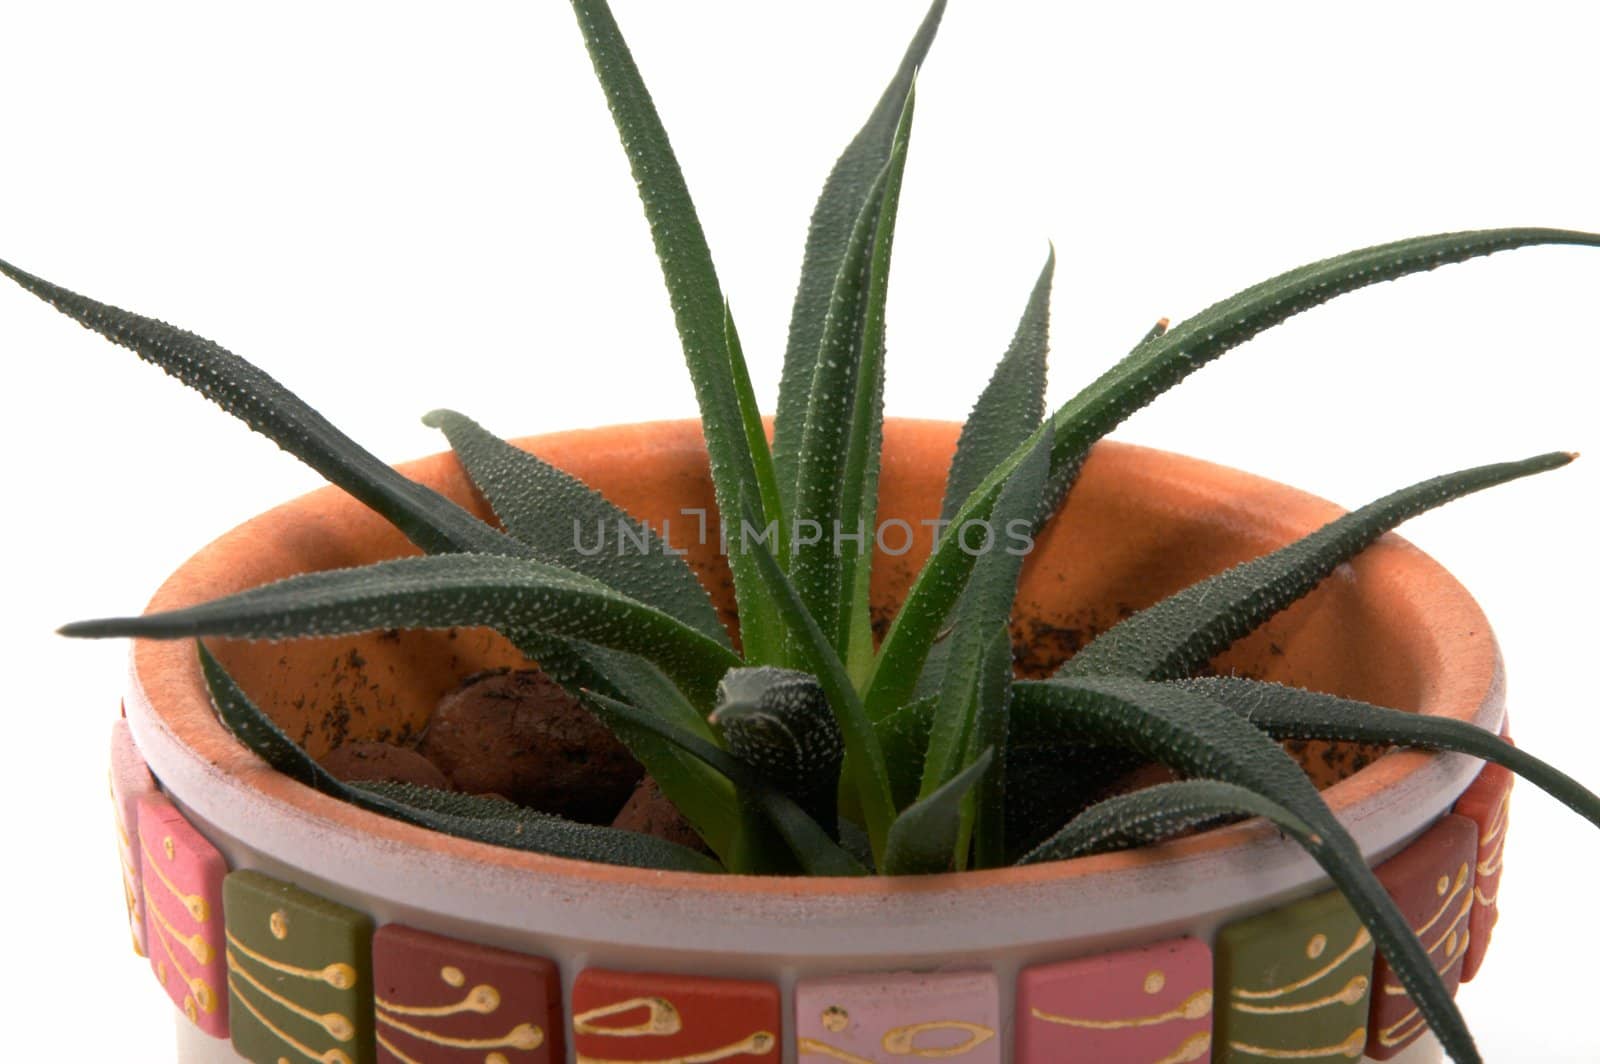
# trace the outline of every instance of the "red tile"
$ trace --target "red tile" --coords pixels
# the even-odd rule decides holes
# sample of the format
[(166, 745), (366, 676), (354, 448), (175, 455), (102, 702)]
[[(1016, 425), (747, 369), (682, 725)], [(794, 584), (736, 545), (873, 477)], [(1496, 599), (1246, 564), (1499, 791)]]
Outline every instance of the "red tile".
[(1152, 1060), (1195, 1063), (1210, 1060), (1213, 1003), (1212, 954), (1205, 942), (1181, 937), (1152, 945), (1028, 968), (1019, 976), (1016, 1015), (1016, 1058), (1019, 1064), (1054, 1064), (1061, 1061), (1093, 1061), (1097, 1064), (1147, 1064)]
[(488, 1058), (506, 1064), (562, 1064), (566, 1060), (559, 969), (546, 959), (480, 945), (391, 923), (375, 932), (372, 945), (379, 1061), (383, 1064), (482, 1064)]
[(685, 1059), (777, 1064), (781, 1058), (781, 1000), (777, 985), (762, 982), (588, 969), (578, 975), (572, 994), (574, 1044), (578, 1057), (610, 1062), (656, 1062)]
[(1498, 918), (1498, 898), (1510, 795), (1514, 775), (1508, 770), (1495, 764), (1485, 764), (1479, 775), (1457, 802), (1453, 812), (1476, 821), (1478, 833), (1473, 910), (1468, 925), (1469, 939), (1462, 966), (1461, 979), (1467, 981), (1473, 978), (1481, 965)]
[(147, 956), (144, 902), (138, 840), (138, 802), (140, 798), (159, 793), (155, 782), (132, 740), (126, 721), (120, 719), (113, 724), (110, 755), (110, 789), (116, 826), (125, 902), (134, 952), (140, 956)]
[(222, 884), (228, 870), (222, 856), (163, 795), (146, 795), (138, 801), (138, 841), (141, 857), (142, 892), (146, 908), (148, 950), (152, 969), (169, 996), (200, 1029), (218, 1038), (228, 1036)]
[[(1378, 879), (1393, 899), (1407, 923), (1416, 933), (1452, 996), (1460, 983), (1461, 964), (1469, 943), (1468, 923), (1472, 909), (1478, 828), (1469, 818), (1448, 814), (1400, 853), (1375, 869)], [(1390, 1060), (1427, 1031), (1427, 1025), (1380, 951), (1374, 966), (1372, 1004), (1368, 1028), (1367, 1056), (1379, 1061)]]

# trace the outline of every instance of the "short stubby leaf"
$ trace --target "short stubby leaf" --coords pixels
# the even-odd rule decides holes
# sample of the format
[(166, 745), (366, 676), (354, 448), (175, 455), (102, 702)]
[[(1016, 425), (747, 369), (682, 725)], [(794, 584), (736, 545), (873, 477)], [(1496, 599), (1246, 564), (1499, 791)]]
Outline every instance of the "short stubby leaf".
[(719, 686), (712, 723), (718, 726), (733, 753), (753, 768), (769, 784), (791, 797), (828, 831), (836, 830), (839, 771), (844, 757), (844, 739), (820, 683), (808, 673), (774, 667), (758, 667), (729, 670)]

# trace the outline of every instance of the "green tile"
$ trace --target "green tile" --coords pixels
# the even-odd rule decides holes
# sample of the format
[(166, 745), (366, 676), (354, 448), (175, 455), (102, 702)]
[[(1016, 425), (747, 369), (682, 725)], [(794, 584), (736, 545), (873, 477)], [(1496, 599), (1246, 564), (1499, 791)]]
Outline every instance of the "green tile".
[(1339, 892), (1330, 892), (1230, 924), (1219, 933), (1215, 944), (1217, 1005), (1213, 1060), (1221, 1064), (1300, 1059), (1360, 1059), (1364, 1050), (1374, 954), (1370, 935)]
[(317, 1060), (332, 1064), (368, 1064), (374, 1062), (370, 952), (372, 922), (364, 914), (256, 872), (244, 871), (229, 874), (223, 886), (233, 1045), (240, 1055), (257, 1064), (276, 1064), (283, 1060)]

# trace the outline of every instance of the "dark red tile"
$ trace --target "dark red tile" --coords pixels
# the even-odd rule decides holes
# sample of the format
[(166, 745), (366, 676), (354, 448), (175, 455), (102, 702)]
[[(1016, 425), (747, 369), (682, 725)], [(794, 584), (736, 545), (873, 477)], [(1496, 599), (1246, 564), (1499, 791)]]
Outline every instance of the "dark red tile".
[(372, 944), (379, 1062), (383, 1064), (473, 1064), (561, 1064), (566, 1060), (559, 969), (546, 959), (472, 943), (391, 923), (376, 931)]
[[(1424, 946), (1452, 996), (1460, 982), (1461, 964), (1469, 943), (1468, 923), (1472, 909), (1478, 830), (1474, 822), (1462, 816), (1446, 815), (1404, 850), (1375, 869), (1378, 878)], [(1392, 1059), (1426, 1031), (1427, 1025), (1380, 950), (1375, 963), (1371, 1012), (1368, 1027), (1367, 1056), (1380, 1061)]]
[(1471, 980), (1480, 968), (1498, 918), (1498, 898), (1502, 867), (1503, 849), (1507, 830), (1509, 801), (1514, 775), (1499, 765), (1485, 764), (1478, 777), (1457, 802), (1453, 811), (1476, 822), (1478, 833), (1473, 910), (1469, 920), (1469, 938), (1461, 972), (1462, 981)]

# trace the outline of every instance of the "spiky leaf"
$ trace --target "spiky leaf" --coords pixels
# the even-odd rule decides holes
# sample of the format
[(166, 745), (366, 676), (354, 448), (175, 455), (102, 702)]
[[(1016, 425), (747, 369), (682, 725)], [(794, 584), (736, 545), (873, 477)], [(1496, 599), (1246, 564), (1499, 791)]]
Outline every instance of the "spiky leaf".
[[(618, 727), (613, 731), (710, 849), (730, 868), (742, 828), (739, 802), (727, 780), (673, 744), (648, 731)], [(710, 740), (714, 735), (703, 715), (661, 671), (640, 657), (596, 646), (584, 645), (585, 658), (596, 667), (566, 681), (570, 691), (594, 690), (648, 710), (677, 727)]]
[[(688, 370), (698, 399), (719, 509), (725, 514), (741, 514), (744, 498), (760, 496), (755, 466), (745, 434), (725, 327), (725, 302), (705, 236), (671, 144), (633, 58), (606, 0), (571, 0), (574, 11), (633, 173), (668, 291)], [(753, 564), (738, 548), (729, 551), (745, 650), (760, 660), (775, 660), (782, 647), (771, 604), (754, 573)]]
[(797, 804), (768, 783), (754, 768), (721, 748), (636, 707), (590, 692), (584, 698), (601, 718), (609, 723), (623, 722), (655, 733), (719, 772), (752, 798), (786, 842), (807, 874), (822, 876), (865, 875), (865, 869), (828, 836), (826, 831)]
[[(1051, 485), (1061, 492), (1094, 443), (1134, 412), (1202, 366), (1268, 328), (1343, 293), (1449, 263), (1534, 244), (1600, 244), (1600, 235), (1564, 230), (1525, 228), (1476, 231), (1425, 236), (1355, 251), (1304, 266), (1247, 289), (1208, 308), (1160, 336), (1139, 344), (1129, 355), (1062, 406), (1049, 419), (1055, 436)], [(879, 659), (864, 698), (870, 712), (880, 713), (904, 703), (914, 688), (929, 648), (965, 585), (972, 561), (948, 536), (937, 546), (912, 586), (880, 648)], [(1030, 437), (975, 490), (950, 526), (953, 533), (966, 521), (987, 519), (1001, 484), (1036, 441)]]
[[(84, 326), (125, 347), (206, 396), (390, 521), (413, 542), (430, 553), (468, 551), (526, 557), (533, 555), (532, 548), (497, 531), (433, 490), (406, 478), (354, 442), (276, 380), (246, 360), (193, 333), (80, 296), (1, 262), (0, 271)], [(544, 633), (526, 632), (517, 640), (519, 648), (561, 680), (579, 675), (598, 683), (604, 670), (592, 650)]]
[(1094, 676), (1044, 682), (1018, 682), (1014, 687), (1014, 700), (1039, 711), (1056, 711), (1063, 736), (1124, 747), (1161, 762), (1188, 776), (1236, 784), (1272, 800), (1309, 825), (1317, 839), (1303, 843), (1349, 901), (1446, 1050), (1460, 1063), (1480, 1061), (1470, 1034), (1421, 944), (1371, 871), (1357, 846), (1329, 810), (1299, 765), (1272, 740), (1233, 711), (1201, 695), (1172, 685), (1126, 678)]
[(776, 522), (779, 529), (779, 555), (785, 554), (788, 534), (782, 496), (778, 485), (776, 471), (764, 425), (730, 305), (724, 303), (724, 333), (745, 437), (751, 454), (762, 505), (762, 514), (767, 522)]
[(870, 591), (881, 463), (886, 339), (886, 310), (894, 234), (915, 106), (915, 90), (908, 93), (888, 165), (873, 238), (862, 311), (859, 354), (843, 476), (839, 491), (839, 527), (862, 538), (840, 549), (840, 613), (837, 640), (856, 683), (868, 676), (874, 651)]
[(961, 837), (963, 806), (968, 796), (994, 761), (993, 748), (982, 751), (973, 762), (933, 792), (901, 812), (888, 833), (888, 843), (880, 866), (886, 875), (928, 874), (951, 871), (957, 866), (955, 852)]
[(1465, 721), (1406, 712), (1364, 702), (1272, 683), (1233, 677), (1208, 677), (1176, 681), (1177, 685), (1199, 692), (1242, 714), (1248, 721), (1274, 738), (1379, 743), (1468, 754), (1502, 766), (1528, 780), (1594, 824), (1600, 827), (1600, 798), (1576, 780), (1492, 732)]
[[(1006, 483), (995, 508), (989, 542), (979, 555), (951, 637), (951, 652), (937, 706), (925, 760), (920, 796), (928, 797), (967, 763), (961, 759), (980, 716), (1005, 714), (1004, 680), (1010, 676), (1009, 641), (1005, 645), (1006, 653), (996, 655), (990, 651), (997, 638), (1004, 641), (1024, 554), (1004, 538), (1016, 522), (1031, 529), (1031, 519), (1043, 490), (1049, 467), (1049, 436), (1043, 437)], [(1000, 698), (986, 705), (982, 696), (994, 690), (997, 675)]]
[(1081, 813), (1017, 862), (1024, 865), (1152, 844), (1197, 827), (1208, 826), (1220, 818), (1239, 816), (1260, 816), (1273, 822), (1305, 846), (1321, 841), (1307, 824), (1277, 803), (1245, 787), (1214, 780), (1187, 780), (1157, 784), (1132, 793), (1108, 798)]
[(779, 564), (763, 544), (755, 543), (751, 552), (790, 633), (802, 664), (819, 682), (834, 713), (844, 740), (853, 788), (859, 800), (876, 863), (880, 865), (888, 830), (895, 812), (882, 750), (844, 665)]
[(862, 347), (871, 259), (889, 171), (885, 168), (852, 231), (836, 283), (822, 341), (823, 356), (817, 362), (798, 461), (792, 515), (795, 522), (790, 570), (807, 608), (842, 655), (847, 648), (838, 631), (841, 615), (842, 548), (836, 548), (836, 523), (845, 534), (858, 530), (842, 526), (843, 487), (851, 460), (865, 461), (865, 454), (851, 455), (853, 419), (859, 386), (871, 392), (877, 381), (862, 381)]
[(193, 607), (143, 616), (77, 622), (61, 628), (69, 636), (170, 638), (209, 635), (254, 639), (339, 635), (395, 628), (493, 627), (513, 638), (525, 631), (541, 631), (637, 654), (659, 666), (693, 696), (710, 699), (723, 672), (740, 660), (721, 644), (666, 615), (579, 575), (525, 560), (486, 555), (439, 555), (391, 560), (362, 567), (299, 575)]
[(1039, 427), (1045, 412), (1050, 297), (1055, 263), (1053, 246), (1032, 290), (1010, 345), (963, 425), (949, 471), (940, 515), (942, 520), (952, 520), (974, 490)]
[(916, 800), (920, 788), (925, 755), (938, 699), (936, 694), (920, 698), (874, 722), (873, 726), (884, 752), (894, 803), (897, 808), (905, 808)]
[(437, 831), (494, 845), (582, 860), (655, 869), (701, 872), (721, 871), (714, 863), (685, 847), (653, 837), (579, 823), (498, 802), (413, 785), (359, 786), (343, 783), (324, 770), (255, 705), (204, 646), (197, 644), (205, 679), (220, 719), (236, 737), (277, 771), (315, 789), (370, 810)]
[(576, 477), (493, 435), (467, 416), (448, 410), (435, 410), (424, 417), (424, 423), (443, 431), (467, 475), (483, 494), (509, 534), (532, 549), (536, 558), (583, 574), (674, 617), (727, 646), (728, 638), (704, 589), (686, 563), (660, 532), (637, 520)]
[(433, 490), (406, 478), (356, 443), (267, 373), (208, 339), (168, 324), (83, 297), (0, 261), (0, 272), (89, 329), (130, 350), (195, 390), (273, 441), (386, 518), (420, 548), (430, 551), (469, 551), (521, 555), (528, 551)]
[(833, 290), (853, 227), (870, 197), (873, 184), (889, 160), (902, 114), (916, 74), (932, 44), (945, 8), (945, 0), (934, 0), (909, 45), (895, 73), (868, 118), (840, 156), (826, 180), (811, 217), (797, 293), (791, 317), (774, 430), (773, 450), (785, 511), (793, 513), (795, 479), (808, 405)]
[(1333, 521), (1292, 544), (1201, 581), (1124, 620), (1100, 636), (1062, 666), (1060, 675), (1117, 675), (1169, 680), (1188, 674), (1313, 589), (1327, 575), (1402, 521), (1470, 493), (1570, 463), (1572, 454), (1551, 453), (1522, 461), (1483, 466), (1431, 479), (1396, 492)]

